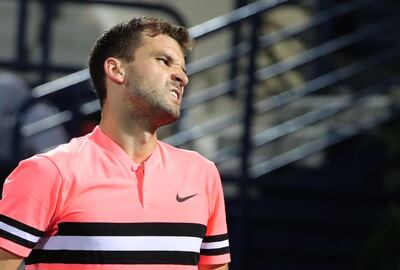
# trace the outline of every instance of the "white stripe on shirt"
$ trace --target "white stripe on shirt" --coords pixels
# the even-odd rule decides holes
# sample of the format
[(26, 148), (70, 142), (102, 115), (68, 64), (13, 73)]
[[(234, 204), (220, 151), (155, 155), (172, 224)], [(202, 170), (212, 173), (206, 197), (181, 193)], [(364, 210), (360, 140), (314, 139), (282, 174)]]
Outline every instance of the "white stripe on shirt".
[(31, 242), (36, 243), (39, 239), (39, 237), (33, 235), (17, 228), (11, 226), (5, 223), (0, 221), (0, 229), (1, 229), (9, 233), (24, 239)]
[(169, 236), (54, 236), (47, 238), (43, 238), (34, 249), (55, 250), (86, 250), (109, 251), (178, 251), (199, 252), (202, 240), (201, 238), (193, 237)]
[(224, 241), (212, 242), (205, 242), (201, 244), (201, 249), (213, 249), (224, 248), (229, 246), (229, 240), (222, 240)]

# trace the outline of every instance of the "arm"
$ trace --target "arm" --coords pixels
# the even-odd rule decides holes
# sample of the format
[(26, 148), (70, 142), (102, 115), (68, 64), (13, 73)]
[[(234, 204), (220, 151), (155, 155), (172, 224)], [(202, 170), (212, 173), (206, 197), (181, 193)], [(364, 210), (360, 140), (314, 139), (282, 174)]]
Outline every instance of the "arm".
[(20, 264), (22, 260), (23, 259), (19, 257), (4, 250), (0, 248), (0, 269), (5, 270), (16, 270)]
[(228, 264), (221, 264), (223, 265), (219, 264), (221, 265), (199, 265), (198, 269), (201, 270), (228, 270)]
[(201, 245), (200, 252), (199, 270), (228, 270), (228, 263), (232, 260), (230, 259), (229, 238), (227, 229), (224, 198), (221, 180), (217, 169), (213, 163), (208, 172), (208, 177), (206, 189), (207, 190), (209, 213), (206, 232)]

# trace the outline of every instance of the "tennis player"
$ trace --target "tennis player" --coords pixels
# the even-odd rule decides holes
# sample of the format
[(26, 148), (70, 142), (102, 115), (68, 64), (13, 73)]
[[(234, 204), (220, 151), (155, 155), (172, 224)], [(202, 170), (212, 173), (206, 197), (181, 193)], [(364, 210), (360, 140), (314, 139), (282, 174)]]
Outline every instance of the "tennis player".
[(179, 118), (184, 89), (189, 81), (185, 69), (185, 54), (190, 51), (192, 42), (186, 29), (159, 19), (141, 17), (115, 26), (98, 39), (93, 48), (89, 60), (90, 75), (102, 106), (102, 115), (100, 123), (93, 131), (85, 136), (77, 138), (46, 153), (37, 155), (22, 161), (6, 180), (0, 204), (0, 270), (15, 270), (23, 259), (28, 270), (160, 270), (227, 269), (230, 258), (223, 193), (219, 174), (214, 164), (195, 152), (175, 148), (158, 140), (156, 131), (159, 127), (172, 123)]

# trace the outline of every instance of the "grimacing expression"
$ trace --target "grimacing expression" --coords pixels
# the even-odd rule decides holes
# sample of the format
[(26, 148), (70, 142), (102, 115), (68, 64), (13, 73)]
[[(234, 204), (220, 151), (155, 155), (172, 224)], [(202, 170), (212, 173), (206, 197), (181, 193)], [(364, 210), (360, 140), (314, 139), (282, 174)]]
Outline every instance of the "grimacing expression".
[(139, 115), (157, 121), (159, 126), (168, 124), (178, 119), (180, 115), (180, 109), (185, 86), (188, 84), (188, 78), (185, 69), (185, 62), (183, 53), (179, 45), (173, 38), (162, 34), (154, 37), (143, 35), (142, 43), (135, 51), (134, 60), (125, 63), (126, 77), (126, 87), (128, 90), (128, 97), (130, 105), (130, 111), (133, 117)]

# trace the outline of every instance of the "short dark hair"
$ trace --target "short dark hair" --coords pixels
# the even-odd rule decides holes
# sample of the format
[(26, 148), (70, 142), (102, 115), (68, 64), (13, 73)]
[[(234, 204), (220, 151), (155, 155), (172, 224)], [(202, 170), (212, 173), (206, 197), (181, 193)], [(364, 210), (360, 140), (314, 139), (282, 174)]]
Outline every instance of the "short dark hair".
[(184, 54), (190, 52), (192, 48), (193, 42), (189, 35), (188, 31), (185, 27), (173, 25), (166, 21), (161, 19), (145, 17), (137, 17), (125, 23), (119, 23), (103, 34), (95, 43), (90, 53), (89, 60), (89, 69), (92, 82), (100, 101), (101, 106), (103, 106), (107, 94), (105, 81), (104, 62), (108, 57), (114, 57), (129, 61), (133, 60), (135, 48), (140, 47), (142, 39), (142, 32), (152, 37), (162, 34), (170, 36), (178, 42)]

